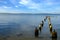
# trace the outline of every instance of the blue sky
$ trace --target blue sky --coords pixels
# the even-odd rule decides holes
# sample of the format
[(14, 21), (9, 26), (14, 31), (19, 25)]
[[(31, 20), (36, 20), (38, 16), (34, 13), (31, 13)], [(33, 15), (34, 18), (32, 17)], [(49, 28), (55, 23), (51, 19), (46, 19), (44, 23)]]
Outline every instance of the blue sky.
[(0, 13), (60, 13), (60, 0), (0, 0)]

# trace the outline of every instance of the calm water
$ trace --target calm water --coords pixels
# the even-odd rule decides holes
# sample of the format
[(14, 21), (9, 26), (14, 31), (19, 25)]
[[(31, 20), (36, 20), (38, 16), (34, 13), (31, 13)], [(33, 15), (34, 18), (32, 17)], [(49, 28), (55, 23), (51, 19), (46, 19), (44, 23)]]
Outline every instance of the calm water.
[[(51, 18), (51, 22), (53, 26), (53, 29), (57, 29), (56, 30), (58, 34), (58, 37), (60, 37), (60, 15), (8, 15), (0, 14), (0, 37), (4, 36), (5, 37), (9, 35), (10, 36), (14, 36), (15, 35), (16, 37), (17, 34), (21, 34), (21, 37), (34, 37), (34, 31), (35, 27), (39, 27), (38, 26), (45, 17), (46, 16), (50, 16)], [(47, 19), (45, 23), (44, 24), (44, 28), (43, 26), (42, 33), (40, 35), (44, 37), (50, 37), (51, 36), (49, 32), (48, 21)], [(59, 40), (59, 38), (57, 39)]]

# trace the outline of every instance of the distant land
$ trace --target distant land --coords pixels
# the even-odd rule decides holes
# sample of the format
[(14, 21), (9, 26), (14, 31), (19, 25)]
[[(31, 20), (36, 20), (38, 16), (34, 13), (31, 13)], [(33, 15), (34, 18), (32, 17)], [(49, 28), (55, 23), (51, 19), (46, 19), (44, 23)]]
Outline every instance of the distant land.
[(5, 15), (60, 15), (60, 14), (55, 13), (57, 14), (49, 13), (0, 13), (0, 14)]

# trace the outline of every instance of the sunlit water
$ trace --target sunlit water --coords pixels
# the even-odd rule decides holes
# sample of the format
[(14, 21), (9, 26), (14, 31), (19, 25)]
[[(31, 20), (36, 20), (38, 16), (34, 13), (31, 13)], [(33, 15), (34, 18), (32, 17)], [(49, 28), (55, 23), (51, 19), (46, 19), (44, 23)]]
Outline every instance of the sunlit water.
[[(18, 36), (16, 35), (21, 34), (20, 38), (21, 36), (22, 38), (25, 37), (34, 37), (34, 30), (36, 26), (38, 29), (38, 27), (41, 22), (46, 16), (50, 16), (51, 18), (51, 22), (54, 30), (55, 28), (56, 30), (58, 35), (59, 36), (57, 37), (60, 37), (60, 15), (8, 15), (0, 14), (0, 37), (14, 36)], [(47, 38), (51, 37), (51, 35), (49, 31), (48, 22), (48, 21), (47, 19), (45, 23), (44, 21), (44, 26), (41, 33), (38, 35), (41, 37), (47, 37)], [(60, 38), (57, 39), (60, 40), (58, 39)]]

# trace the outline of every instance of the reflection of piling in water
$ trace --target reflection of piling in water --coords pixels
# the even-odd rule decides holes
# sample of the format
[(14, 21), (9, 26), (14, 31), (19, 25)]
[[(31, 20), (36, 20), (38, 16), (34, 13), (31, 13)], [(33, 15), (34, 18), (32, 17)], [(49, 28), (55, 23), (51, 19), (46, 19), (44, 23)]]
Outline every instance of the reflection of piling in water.
[(54, 31), (52, 33), (52, 38), (57, 38), (57, 33), (54, 28)]
[(52, 33), (52, 40), (57, 40), (57, 33), (54, 28), (54, 31)]
[(52, 38), (52, 40), (57, 40), (57, 38)]
[(5, 38), (4, 36), (3, 40), (7, 40), (6, 36)]
[(38, 37), (39, 33), (37, 27), (35, 29), (35, 37)]
[(22, 33), (18, 34), (17, 33), (17, 37), (19, 37), (23, 35)]

